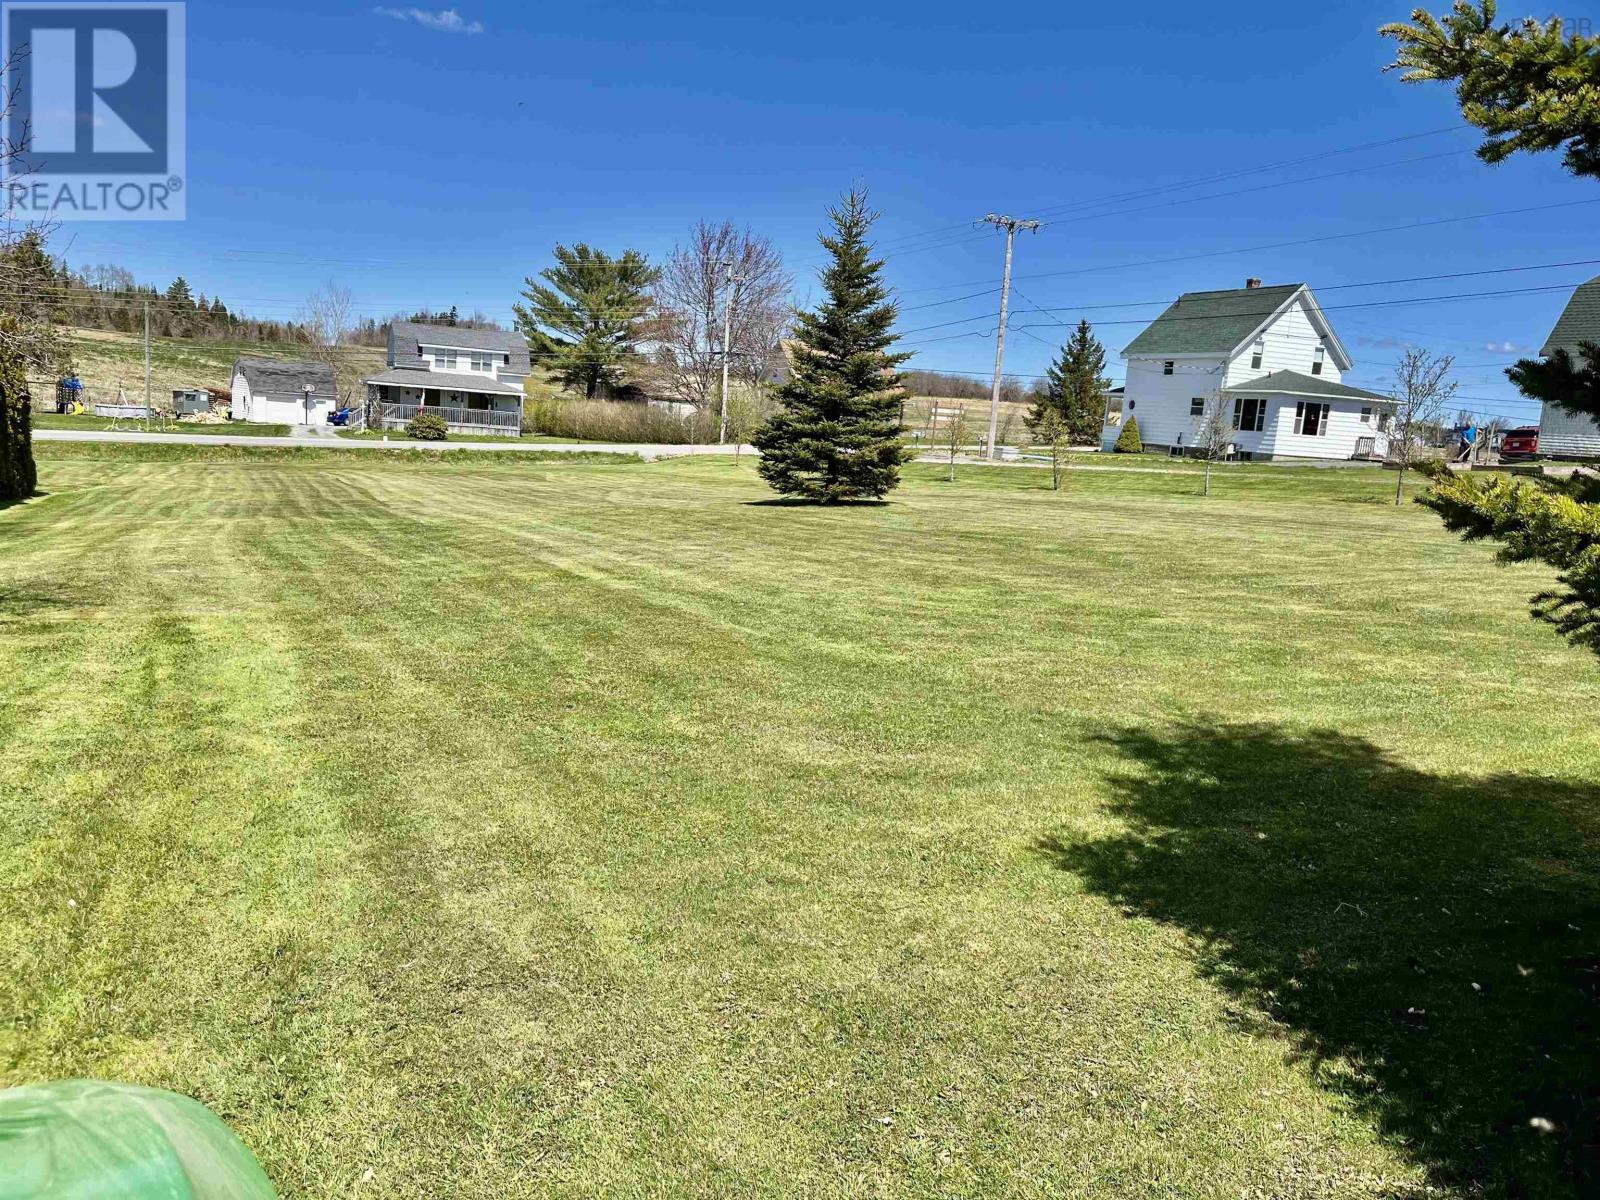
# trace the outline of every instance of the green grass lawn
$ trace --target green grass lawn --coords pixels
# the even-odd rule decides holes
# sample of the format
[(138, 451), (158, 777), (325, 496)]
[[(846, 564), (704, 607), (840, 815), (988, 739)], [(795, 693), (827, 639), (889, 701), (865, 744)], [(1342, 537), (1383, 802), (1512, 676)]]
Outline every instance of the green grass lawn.
[[(288, 436), (290, 427), (283, 424), (243, 422), (208, 423), (169, 421), (163, 426), (158, 420), (151, 420), (148, 431), (190, 434), (240, 436)], [(145, 431), (146, 423), (142, 420), (120, 419), (114, 423), (110, 418), (87, 414), (36, 413), (32, 414), (33, 427), (37, 429), (63, 429), (93, 431), (120, 430), (139, 432)]]
[(242, 1134), (286, 1196), (834, 1196), (1357, 1197), (1593, 1194), (1600, 665), (1526, 616), (1542, 570), (1498, 567), (1414, 506), (1395, 509), (1385, 472), (1231, 468), (1204, 501), (1191, 474), (1073, 470), (1052, 494), (1041, 470), (913, 466), (890, 504), (830, 509), (771, 504), (748, 459), (619, 463), (206, 448), (81, 446), (41, 444), (41, 497), (0, 511), (0, 1009), (0, 1085), (79, 1075), (131, 1080), (197, 1095)]
[[(581, 444), (585, 439), (555, 437), (548, 435), (523, 434), (519, 436), (458, 434), (452, 431), (447, 438), (451, 442), (500, 442), (562, 444)], [(390, 430), (364, 429), (360, 430), (340, 430), (337, 436), (354, 440), (382, 440), (386, 435), (390, 441), (411, 441), (403, 430)], [(428, 444), (418, 441), (419, 446)]]

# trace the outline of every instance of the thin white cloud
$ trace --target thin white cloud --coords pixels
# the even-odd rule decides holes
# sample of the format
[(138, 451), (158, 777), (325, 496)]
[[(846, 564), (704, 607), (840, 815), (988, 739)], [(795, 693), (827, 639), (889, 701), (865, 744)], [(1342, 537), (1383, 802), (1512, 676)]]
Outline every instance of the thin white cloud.
[(464, 19), (456, 9), (428, 10), (414, 7), (400, 8), (378, 6), (373, 9), (374, 14), (401, 21), (413, 22), (426, 28), (446, 33), (481, 34), (486, 28), (480, 21)]
[(1531, 352), (1532, 347), (1509, 341), (1490, 341), (1485, 344), (1485, 350), (1492, 353), (1520, 354)]

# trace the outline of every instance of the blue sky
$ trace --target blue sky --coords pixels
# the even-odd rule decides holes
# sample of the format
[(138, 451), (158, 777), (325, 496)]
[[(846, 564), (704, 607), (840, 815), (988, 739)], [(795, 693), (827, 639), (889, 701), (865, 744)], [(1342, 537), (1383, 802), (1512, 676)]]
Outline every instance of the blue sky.
[[(1406, 86), (1380, 72), (1392, 53), (1375, 29), (1411, 4), (1062, 5), (870, 4), (771, 13), (746, 3), (534, 5), (458, 0), (450, 10), (341, 0), (205, 3), (189, 3), (189, 218), (181, 224), (69, 224), (56, 242), (75, 265), (112, 260), (161, 283), (181, 270), (196, 289), (257, 315), (288, 317), (321, 282), (343, 282), (371, 314), (451, 303), (506, 319), (524, 278), (546, 265), (556, 240), (664, 255), (695, 218), (732, 218), (774, 238), (803, 277), (815, 271), (823, 207), (858, 179), (885, 213), (878, 231), (919, 366), (984, 373), (992, 366), (995, 295), (944, 303), (998, 285), (1003, 238), (968, 224), (991, 210), (1052, 218), (1041, 233), (1019, 238), (1009, 371), (1041, 372), (1062, 332), (1049, 323), (1088, 315), (1114, 355), (1180, 291), (1240, 285), (1247, 276), (1312, 283), (1359, 365), (1351, 381), (1382, 385), (1401, 341), (1458, 354), (1464, 405), (1529, 416), (1495, 365), (1539, 345), (1567, 297), (1563, 290), (1391, 307), (1344, 307), (1443, 294), (1565, 286), (1600, 273), (1600, 264), (1393, 286), (1327, 289), (1346, 284), (1600, 258), (1600, 203), (1600, 187), (1567, 177), (1551, 154), (1489, 168), (1476, 160), (1447, 88)], [(1232, 252), (1428, 221), (1447, 223), (1405, 231)], [(1172, 185), (1289, 161), (1306, 161), (1174, 192)], [(1451, 218), (1537, 207), (1544, 211), (1457, 222)], [(1334, 151), (1404, 137), (1353, 154)]]

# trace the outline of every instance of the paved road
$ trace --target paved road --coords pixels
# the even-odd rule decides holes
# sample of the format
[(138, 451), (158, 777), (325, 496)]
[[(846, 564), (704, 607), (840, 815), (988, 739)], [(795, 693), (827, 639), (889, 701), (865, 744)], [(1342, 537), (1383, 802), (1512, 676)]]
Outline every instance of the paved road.
[[(109, 442), (147, 444), (173, 444), (211, 446), (318, 448), (348, 450), (406, 450), (512, 452), (585, 452), (635, 454), (647, 460), (694, 455), (733, 455), (737, 448), (731, 445), (670, 445), (662, 444), (502, 442), (450, 442), (425, 444), (401, 438), (390, 441), (340, 438), (336, 436), (297, 434), (289, 436), (231, 436), (223, 434), (152, 433), (128, 431), (40, 429), (33, 432), (36, 441)], [(745, 446), (743, 451), (753, 453), (752, 447)]]

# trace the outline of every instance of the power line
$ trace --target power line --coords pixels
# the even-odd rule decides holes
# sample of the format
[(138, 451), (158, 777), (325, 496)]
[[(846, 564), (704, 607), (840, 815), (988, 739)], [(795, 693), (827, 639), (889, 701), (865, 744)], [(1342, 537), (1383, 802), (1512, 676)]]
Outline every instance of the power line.
[[(1462, 126), (1454, 125), (1350, 146), (1248, 168), (1084, 200), (1061, 203), (1029, 206), (1031, 210), (1041, 214), (1052, 214), (1082, 206), (1094, 206), (1111, 201), (1134, 200), (1235, 178), (1240, 178), (1395, 144), (1464, 131)], [(943, 233), (971, 228), (968, 222), (960, 223), (901, 235), (881, 243), (881, 247)]]
[[(1088, 211), (1081, 214), (1069, 214), (1054, 221), (1043, 222), (1044, 228), (1068, 219), (1075, 225), (1094, 220), (1135, 215), (1183, 205), (1279, 189), (1374, 171), (1389, 170), (1424, 162), (1473, 154), (1472, 149), (1420, 156), (1391, 162), (1365, 165), (1332, 172), (1174, 200), (1134, 208), (1112, 207), (1102, 211)], [(972, 243), (981, 239), (968, 235), (896, 250), (896, 255), (907, 255)], [(1091, 202), (1085, 207), (1094, 207), (1103, 202)]]
[[(1324, 312), (1403, 306), (1550, 292), (1570, 292), (1581, 286), (1584, 281), (1572, 282), (1516, 289), (1501, 289), (1479, 292), (1389, 300), (1370, 301), (1341, 305), (1317, 306)], [(1215, 315), (1164, 315), (1158, 319), (1164, 322), (1197, 321), (1214, 321), (1218, 319)], [(1279, 311), (1281, 305), (1270, 309), (1229, 313), (1230, 317), (1268, 317)], [(1100, 325), (1152, 324), (1148, 318), (1128, 318), (1099, 322)], [(1073, 323), (1069, 321), (1055, 321), (1045, 325), (1032, 328), (1059, 328)]]
[[(1600, 197), (1582, 200), (1494, 211), (1372, 228), (1364, 230), (1184, 255), (1133, 261), (1019, 276), (1023, 279), (1042, 279), (1188, 261), (1194, 261), (1372, 236), (1502, 217), (1558, 210), (1600, 203)], [(970, 281), (904, 291), (904, 295), (974, 286), (985, 281)]]

